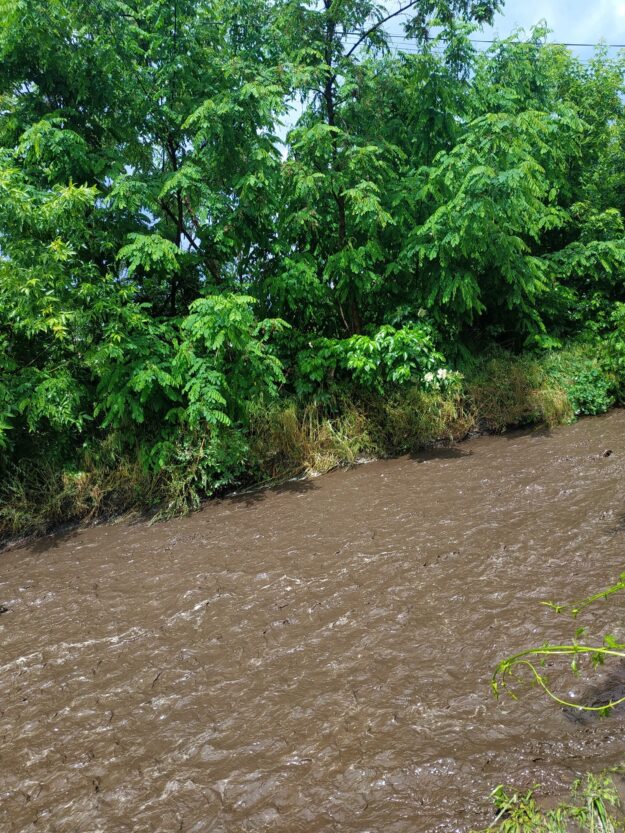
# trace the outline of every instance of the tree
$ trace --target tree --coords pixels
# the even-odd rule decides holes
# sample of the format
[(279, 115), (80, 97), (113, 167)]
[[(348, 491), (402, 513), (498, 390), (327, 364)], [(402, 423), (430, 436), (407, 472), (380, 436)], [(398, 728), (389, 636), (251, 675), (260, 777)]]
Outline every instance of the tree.
[[(256, 254), (268, 230), (273, 209), (272, 185), (280, 166), (273, 129), (284, 104), (283, 70), (270, 23), (270, 8), (262, 2), (143, 1), (94, 0), (88, 3), (16, 0), (4, 3), (0, 35), (0, 284), (2, 363), (2, 437), (12, 456), (43, 453), (66, 461), (95, 432), (116, 430), (125, 446), (138, 445), (144, 458), (164, 460), (157, 452), (176, 407), (186, 409), (189, 426), (200, 398), (192, 384), (194, 370), (188, 367), (184, 380), (171, 375), (199, 313), (198, 302), (215, 313), (214, 327), (219, 327), (218, 304), (207, 307), (210, 292), (230, 293), (250, 285)], [(233, 401), (251, 390), (240, 372), (229, 383)], [(252, 351), (261, 349), (252, 325), (240, 318)], [(222, 423), (210, 409), (203, 411), (208, 432)], [(250, 309), (250, 299), (231, 297), (232, 310)], [(277, 370), (270, 370), (264, 388), (270, 392)], [(238, 430), (243, 413), (227, 417)], [(250, 360), (250, 373), (261, 372)], [(214, 374), (229, 368), (212, 366)]]
[[(407, 0), (389, 11), (385, 5), (366, 0), (325, 0), (312, 6), (290, 2), (284, 5), (284, 24), (292, 34), (288, 47), (300, 79), (295, 88), (305, 105), (304, 113), (288, 139), (290, 155), (285, 171), (285, 191), (281, 223), (290, 259), (283, 281), (291, 285), (303, 273), (330, 310), (333, 332), (349, 335), (361, 332), (365, 323), (363, 305), (382, 279), (385, 257), (383, 242), (385, 231), (396, 223), (389, 200), (405, 171), (405, 156), (397, 135), (376, 128), (388, 115), (379, 113), (380, 94), (389, 92), (388, 76), (393, 76), (394, 64), (377, 58), (389, 52), (385, 27), (389, 21), (402, 15), (407, 30), (420, 44), (426, 61), (415, 69), (422, 79), (424, 68), (434, 69), (429, 57), (428, 35), (431, 27), (442, 27), (444, 36), (451, 36), (460, 21), (490, 21), (500, 4), (497, 0), (490, 2)], [(423, 103), (424, 111), (429, 106), (432, 96)]]
[[(547, 40), (546, 28), (496, 43), (481, 54), (470, 35), (498, 10), (499, 0), (405, 0), (392, 8), (369, 0), (88, 0), (0, 0), (0, 441), (4, 474), (24, 458), (49, 463), (58, 478), (102, 460), (131, 459), (155, 477), (186, 468), (201, 493), (234, 481), (252, 467), (247, 450), (250, 408), (280, 397), (337, 410), (346, 397), (364, 401), (459, 380), (444, 360), (502, 343), (515, 349), (555, 346), (570, 338), (603, 339), (613, 360), (610, 379), (621, 377), (620, 330), (609, 336), (615, 304), (625, 301), (623, 60), (599, 50), (588, 66)], [(387, 29), (401, 20), (415, 54), (395, 54)], [(612, 400), (606, 385), (623, 390), (625, 383), (605, 380), (595, 409)], [(299, 118), (285, 136), (282, 123), (298, 101)], [(193, 449), (210, 448), (199, 463)]]

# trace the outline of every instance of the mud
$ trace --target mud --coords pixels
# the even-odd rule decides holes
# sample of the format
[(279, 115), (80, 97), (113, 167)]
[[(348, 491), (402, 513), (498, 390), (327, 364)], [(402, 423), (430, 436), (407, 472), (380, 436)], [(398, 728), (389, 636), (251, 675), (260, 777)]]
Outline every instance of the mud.
[[(625, 568), (625, 410), (563, 428), (478, 438), (453, 449), (417, 458), (378, 462), (273, 490), (223, 500), (186, 519), (159, 525), (111, 525), (51, 538), (0, 555), (0, 830), (76, 833), (270, 831), (274, 833), (421, 833), (468, 830), (493, 820), (487, 794), (500, 782), (523, 788), (540, 783), (543, 796), (561, 794), (575, 775), (625, 760), (623, 714), (604, 720), (575, 720), (531, 690), (520, 702), (493, 700), (488, 685), (493, 665), (500, 657), (530, 644), (571, 636), (576, 626), (539, 603), (581, 597), (614, 580)], [(625, 682), (624, 670), (613, 667), (601, 675), (564, 681), (566, 695), (595, 698)], [(582, 620), (596, 636), (611, 621), (613, 634), (624, 638), (623, 600), (617, 596), (588, 610)]]

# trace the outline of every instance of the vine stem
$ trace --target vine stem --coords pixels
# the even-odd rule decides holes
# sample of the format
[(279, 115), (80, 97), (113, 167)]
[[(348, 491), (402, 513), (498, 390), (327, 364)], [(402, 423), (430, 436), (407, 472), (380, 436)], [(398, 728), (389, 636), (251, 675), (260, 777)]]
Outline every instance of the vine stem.
[(614, 648), (580, 645), (560, 645), (554, 646), (546, 645), (539, 648), (527, 649), (499, 663), (493, 675), (491, 685), (495, 696), (499, 696), (499, 689), (507, 689), (506, 678), (514, 667), (523, 665), (529, 668), (535, 680), (547, 695), (551, 699), (562, 706), (589, 712), (606, 712), (625, 702), (625, 696), (601, 706), (588, 706), (563, 699), (556, 694), (548, 685), (545, 678), (538, 670), (535, 665), (528, 657), (533, 656), (567, 656), (583, 654), (590, 654), (594, 656), (613, 656), (625, 659), (625, 651)]

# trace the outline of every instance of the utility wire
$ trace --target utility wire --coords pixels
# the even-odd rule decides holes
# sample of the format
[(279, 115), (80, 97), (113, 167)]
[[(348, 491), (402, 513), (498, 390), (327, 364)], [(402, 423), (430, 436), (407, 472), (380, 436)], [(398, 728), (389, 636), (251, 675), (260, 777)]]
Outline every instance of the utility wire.
[[(403, 54), (412, 55), (422, 55), (425, 49), (414, 40), (410, 40), (403, 36), (386, 34), (388, 51), (395, 55)], [(585, 47), (595, 47), (604, 46), (611, 49), (625, 49), (625, 44), (579, 43), (553, 42), (546, 42), (544, 46)], [(442, 57), (445, 53), (445, 41), (431, 37), (428, 52)], [(472, 44), (497, 44), (505, 42), (501, 40), (477, 39), (469, 39)], [(353, 45), (349, 38), (359, 33), (345, 33), (346, 46), (349, 47)], [(581, 64), (588, 65), (592, 59), (585, 57), (576, 57)], [(361, 47), (367, 49), (367, 42), (362, 42)], [(530, 43), (526, 41), (518, 41), (519, 44)], [(486, 50), (477, 50), (482, 53)]]
[[(603, 47), (613, 49), (625, 49), (625, 43), (621, 44), (610, 44), (602, 42), (592, 43), (560, 42), (554, 41), (547, 41), (542, 44), (537, 45), (573, 47), (579, 48), (583, 47), (594, 48)], [(506, 42), (508, 39), (504, 38), (500, 39), (481, 39), (469, 38), (470, 43), (493, 45)], [(415, 41), (403, 35), (385, 33), (385, 37), (391, 40), (397, 40), (410, 45), (416, 45)], [(434, 37), (429, 37), (428, 41), (438, 41), (442, 43), (447, 43), (448, 41)], [(345, 37), (357, 36), (361, 36), (361, 33), (355, 32), (346, 32)], [(518, 44), (534, 44), (530, 41), (518, 40)]]
[[(543, 45), (549, 45), (582, 48), (593, 48), (604, 47), (612, 49), (618, 49), (625, 48), (625, 43), (606, 43), (603, 41), (589, 43), (581, 42), (545, 41)], [(510, 39), (508, 38), (485, 39), (477, 38), (468, 38), (469, 42), (473, 43), (491, 45), (505, 42)], [(413, 43), (412, 39), (400, 34), (384, 33), (386, 38), (394, 40), (400, 40), (409, 43)], [(344, 36), (355, 36), (362, 37), (363, 32), (353, 31), (344, 32)], [(444, 39), (435, 37), (427, 37), (426, 40), (431, 41), (449, 42)], [(517, 43), (534, 43), (531, 41), (526, 41), (519, 39)]]
[[(543, 45), (550, 45), (572, 47), (586, 47), (597, 48), (601, 46), (609, 48), (625, 48), (625, 43), (619, 44), (611, 44), (600, 41), (596, 43), (556, 42), (558, 41), (546, 41)], [(503, 38), (495, 40), (489, 39), (470, 39), (470, 41), (474, 43), (489, 44), (499, 43), (508, 39)], [(523, 43), (526, 41), (519, 41), (519, 43)]]

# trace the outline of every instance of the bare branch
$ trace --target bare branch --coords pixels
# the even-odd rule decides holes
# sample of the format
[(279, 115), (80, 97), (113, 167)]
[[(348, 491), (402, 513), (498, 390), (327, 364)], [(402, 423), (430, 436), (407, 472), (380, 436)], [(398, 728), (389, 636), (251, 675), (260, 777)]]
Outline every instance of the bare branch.
[(386, 17), (372, 25), (369, 29), (364, 32), (346, 54), (345, 57), (350, 57), (357, 48), (372, 34), (391, 19), (414, 7), (420, 0), (411, 0), (396, 10), (396, 11), (389, 14)]
[[(200, 247), (195, 240), (189, 233), (183, 224), (180, 228), (181, 234), (196, 251), (200, 251)], [(162, 199), (158, 202), (165, 214), (178, 226), (178, 219), (174, 213)]]

